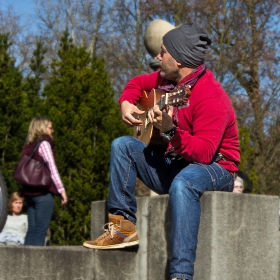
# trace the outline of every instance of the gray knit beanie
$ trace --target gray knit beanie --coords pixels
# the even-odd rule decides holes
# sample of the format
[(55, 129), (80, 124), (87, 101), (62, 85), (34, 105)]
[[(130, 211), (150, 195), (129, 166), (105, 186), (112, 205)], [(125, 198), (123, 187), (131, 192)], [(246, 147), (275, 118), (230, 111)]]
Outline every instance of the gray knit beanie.
[(185, 66), (191, 68), (195, 68), (204, 62), (205, 57), (208, 47), (212, 42), (207, 33), (205, 32), (199, 27), (194, 23), (186, 23), (172, 30), (163, 36), (163, 43), (165, 47), (172, 57)]

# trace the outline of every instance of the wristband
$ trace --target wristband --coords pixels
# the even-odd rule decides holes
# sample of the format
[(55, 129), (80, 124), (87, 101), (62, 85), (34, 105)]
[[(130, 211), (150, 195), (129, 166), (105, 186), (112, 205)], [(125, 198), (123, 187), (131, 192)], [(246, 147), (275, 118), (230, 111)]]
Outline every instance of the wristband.
[(177, 128), (174, 126), (170, 131), (162, 133), (161, 135), (163, 139), (167, 141), (171, 141), (171, 140), (174, 136)]

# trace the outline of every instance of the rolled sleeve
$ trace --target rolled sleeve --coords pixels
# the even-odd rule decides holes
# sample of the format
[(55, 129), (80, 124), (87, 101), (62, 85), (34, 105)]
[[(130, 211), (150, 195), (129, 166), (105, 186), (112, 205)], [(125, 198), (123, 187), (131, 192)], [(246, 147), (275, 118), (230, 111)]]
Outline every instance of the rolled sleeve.
[(46, 141), (43, 141), (40, 145), (38, 151), (40, 155), (41, 156), (42, 156), (44, 160), (48, 165), (50, 170), (51, 176), (51, 178), (58, 192), (61, 193), (65, 190), (59, 174), (55, 163), (54, 158), (50, 144)]

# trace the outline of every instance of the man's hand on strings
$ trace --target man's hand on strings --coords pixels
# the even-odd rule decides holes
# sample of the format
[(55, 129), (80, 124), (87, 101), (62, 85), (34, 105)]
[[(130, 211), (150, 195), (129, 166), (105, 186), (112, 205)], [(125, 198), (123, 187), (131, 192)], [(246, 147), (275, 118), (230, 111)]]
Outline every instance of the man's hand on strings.
[(173, 110), (174, 109), (170, 106), (165, 109), (162, 111), (160, 110), (158, 105), (155, 105), (150, 111), (149, 109), (148, 115), (150, 122), (157, 128), (164, 132), (170, 131), (173, 127), (174, 126), (172, 118)]
[(130, 127), (133, 126), (143, 125), (141, 120), (139, 119), (137, 119), (136, 115), (141, 115), (145, 113), (145, 111), (139, 110), (136, 106), (132, 104), (127, 101), (123, 101), (121, 104), (121, 107), (122, 119), (125, 124)]

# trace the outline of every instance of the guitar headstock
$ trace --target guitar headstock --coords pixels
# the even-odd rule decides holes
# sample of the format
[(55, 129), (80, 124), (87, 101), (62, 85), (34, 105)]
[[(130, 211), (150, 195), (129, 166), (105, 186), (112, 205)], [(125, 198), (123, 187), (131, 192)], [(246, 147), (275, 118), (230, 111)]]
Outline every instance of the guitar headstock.
[(183, 85), (181, 86), (180, 86), (174, 90), (168, 93), (167, 94), (166, 99), (167, 97), (167, 101), (166, 104), (172, 106), (180, 108), (178, 109), (183, 108), (189, 106), (188, 101), (189, 98), (191, 94), (190, 87), (187, 85)]

